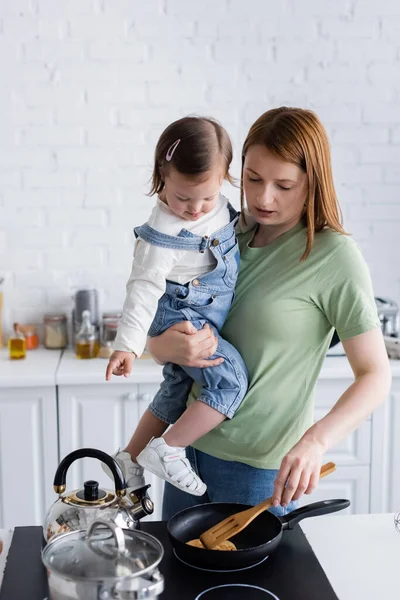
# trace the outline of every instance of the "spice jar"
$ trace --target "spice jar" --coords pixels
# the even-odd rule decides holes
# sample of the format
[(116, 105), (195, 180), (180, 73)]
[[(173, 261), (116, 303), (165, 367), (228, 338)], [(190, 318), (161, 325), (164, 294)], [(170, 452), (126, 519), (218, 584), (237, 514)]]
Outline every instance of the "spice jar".
[(102, 330), (102, 334), (101, 345), (99, 353), (99, 357), (104, 358), (110, 358), (113, 352), (113, 344), (115, 340), (117, 333), (120, 317), (119, 315), (115, 316), (107, 316), (111, 313), (106, 313), (103, 317)]
[(18, 325), (18, 331), (24, 335), (25, 339), (26, 346), (26, 350), (32, 350), (38, 348), (39, 344), (39, 340), (36, 329), (36, 325), (29, 324), (27, 325)]
[(19, 329), (18, 322), (13, 325), (14, 331), (13, 335), (8, 339), (9, 357), (11, 360), (15, 360), (24, 359), (26, 356), (26, 343), (25, 338), (23, 334)]
[(67, 318), (65, 314), (45, 314), (44, 319), (44, 346), (48, 349), (62, 349), (66, 348), (68, 343), (67, 322)]

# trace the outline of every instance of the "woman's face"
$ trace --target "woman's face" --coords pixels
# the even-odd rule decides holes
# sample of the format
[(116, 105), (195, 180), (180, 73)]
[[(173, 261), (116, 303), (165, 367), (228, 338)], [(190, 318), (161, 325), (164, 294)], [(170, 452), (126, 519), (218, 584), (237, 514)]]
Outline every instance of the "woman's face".
[(243, 184), (247, 205), (250, 212), (260, 225), (288, 226), (295, 225), (300, 221), (306, 200), (308, 191), (307, 176), (301, 169), (292, 163), (288, 163), (278, 158), (263, 145), (254, 145), (249, 147), (245, 158), (243, 174)]

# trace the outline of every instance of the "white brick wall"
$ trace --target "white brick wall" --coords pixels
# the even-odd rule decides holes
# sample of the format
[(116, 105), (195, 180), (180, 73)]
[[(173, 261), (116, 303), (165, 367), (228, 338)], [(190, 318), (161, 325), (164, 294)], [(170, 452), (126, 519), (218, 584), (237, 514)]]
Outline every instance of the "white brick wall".
[[(284, 104), (315, 108), (330, 133), (336, 183), (344, 212), (346, 229), (355, 235), (371, 268), (376, 293), (400, 299), (400, 0), (201, 0), (4, 0), (0, 0), (0, 274), (7, 274), (6, 298), (9, 323), (14, 319), (40, 321), (45, 309), (71, 309), (71, 295), (78, 286), (96, 286), (100, 291), (102, 309), (120, 308), (131, 261), (132, 228), (146, 219), (153, 201), (144, 195), (150, 174), (154, 143), (167, 123), (187, 113), (205, 113), (218, 117), (231, 133), (235, 148), (234, 174), (239, 175), (239, 151), (249, 125), (266, 109)], [(237, 189), (226, 191), (237, 204)]]

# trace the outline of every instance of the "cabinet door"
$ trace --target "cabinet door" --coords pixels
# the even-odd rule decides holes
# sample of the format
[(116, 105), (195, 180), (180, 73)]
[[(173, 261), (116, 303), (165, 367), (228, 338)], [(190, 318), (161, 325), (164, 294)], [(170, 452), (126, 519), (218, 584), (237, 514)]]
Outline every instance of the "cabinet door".
[[(155, 509), (153, 514), (145, 519), (149, 520), (161, 520), (162, 516), (162, 505), (164, 486), (164, 481), (158, 477), (147, 471), (145, 471), (145, 475), (146, 483), (150, 484), (149, 494), (154, 503)], [(139, 419), (147, 408), (152, 399), (159, 389), (159, 384), (139, 384), (138, 399)]]
[(394, 388), (390, 396), (389, 415), (389, 423), (387, 440), (386, 457), (388, 477), (381, 478), (382, 484), (386, 489), (386, 499), (387, 511), (392, 512), (396, 512), (400, 511), (400, 381), (396, 380), (393, 385)]
[(319, 482), (317, 489), (310, 495), (304, 495), (300, 501), (301, 506), (322, 500), (335, 499), (350, 499), (351, 505), (348, 509), (336, 514), (364, 514), (369, 512), (369, 501), (370, 471), (369, 466), (354, 467), (352, 466), (346, 466), (339, 469)]
[[(124, 447), (138, 424), (138, 409), (137, 386), (99, 385), (100, 386), (76, 385), (76, 386), (59, 386), (59, 420), (60, 454), (62, 458), (73, 450), (85, 447), (98, 449), (111, 454)], [(87, 458), (75, 462), (68, 471), (67, 480), (67, 489), (75, 489), (81, 487), (84, 481), (91, 479), (98, 481), (103, 488), (112, 489), (113, 485), (111, 481), (101, 468), (101, 463), (95, 459)]]
[(0, 389), (0, 528), (7, 528), (17, 526), (42, 525), (48, 506), (56, 499), (53, 490), (53, 478), (58, 462), (56, 387), (37, 388), (26, 388)]

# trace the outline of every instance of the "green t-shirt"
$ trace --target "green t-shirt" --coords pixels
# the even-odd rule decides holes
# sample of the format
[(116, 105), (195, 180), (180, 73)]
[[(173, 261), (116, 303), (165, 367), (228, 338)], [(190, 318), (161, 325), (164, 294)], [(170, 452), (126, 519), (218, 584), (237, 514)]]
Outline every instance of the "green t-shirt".
[[(221, 335), (239, 350), (248, 368), (249, 386), (247, 395), (233, 418), (224, 422), (194, 444), (195, 448), (221, 459), (239, 461), (258, 468), (278, 469), (284, 456), (298, 441), (313, 422), (315, 385), (335, 327), (342, 341), (378, 327), (379, 322), (368, 268), (356, 243), (350, 238), (329, 229), (316, 233), (310, 255), (305, 261), (299, 262), (306, 246), (306, 228), (300, 223), (262, 249), (249, 247), (255, 230), (239, 235), (241, 260), (235, 298)], [(194, 384), (189, 400), (193, 402), (199, 389)]]

